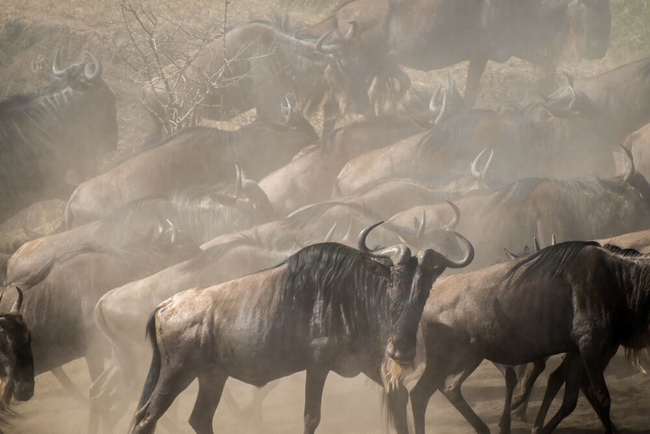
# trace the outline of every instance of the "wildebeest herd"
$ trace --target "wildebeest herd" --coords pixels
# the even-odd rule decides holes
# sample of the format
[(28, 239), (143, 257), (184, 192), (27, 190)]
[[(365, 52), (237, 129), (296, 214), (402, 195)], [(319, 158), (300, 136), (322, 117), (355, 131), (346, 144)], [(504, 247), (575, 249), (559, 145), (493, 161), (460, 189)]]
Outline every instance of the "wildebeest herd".
[[(644, 174), (650, 117), (650, 58), (639, 59), (599, 75), (576, 78), (565, 74), (556, 90), (556, 67), (563, 55), (590, 59), (604, 57), (609, 42), (611, 19), (608, 0), (351, 0), (318, 23), (289, 24), (286, 17), (233, 24), (205, 46), (180, 71), (175, 63), (168, 70), (183, 77), (183, 92), (201, 96), (193, 117), (222, 121), (254, 109), (255, 121), (232, 132), (202, 125), (177, 129), (169, 110), (175, 99), (159, 81), (147, 82), (141, 98), (151, 114), (153, 132), (135, 154), (101, 173), (99, 161), (117, 148), (116, 99), (102, 78), (102, 61), (88, 51), (89, 62), (62, 67), (59, 52), (55, 53), (49, 86), (0, 101), (0, 219), (6, 220), (26, 205), (55, 197), (67, 200), (63, 225), (2, 255), (3, 293), (0, 320), (0, 409), (8, 414), (10, 399), (29, 400), (34, 392), (34, 376), (51, 371), (73, 396), (81, 395), (61, 366), (84, 357), (91, 377), (88, 432), (111, 432), (140, 395), (130, 426), (131, 433), (150, 433), (180, 393), (198, 379), (198, 393), (188, 424), (198, 433), (213, 433), (213, 417), (229, 377), (260, 387), (296, 372), (305, 371), (304, 433), (314, 433), (320, 423), (323, 389), (330, 370), (346, 378), (362, 373), (382, 386), (388, 417), (397, 433), (408, 434), (411, 413), (416, 434), (424, 434), (427, 402), (438, 389), (478, 433), (490, 431), (461, 393), (461, 385), (485, 358), (496, 365), (506, 377), (500, 432), (510, 433), (511, 411), (525, 412), (528, 396), (549, 355), (563, 354), (562, 364), (552, 375), (532, 431), (551, 432), (574, 410), (581, 389), (608, 433), (616, 431), (610, 415), (611, 398), (603, 372), (621, 345), (639, 366), (650, 343), (650, 188)], [(510, 101), (493, 108), (473, 108), (487, 61), (504, 62), (514, 55), (543, 67), (542, 98), (533, 102)], [(464, 98), (451, 78), (431, 94), (413, 87), (406, 67), (424, 71), (446, 67), (469, 59)], [(566, 387), (559, 411), (546, 422), (550, 404), (563, 383)], [(558, 239), (546, 248), (518, 254), (527, 241)], [(312, 114), (322, 108), (324, 125), (311, 126)], [(419, 371), (413, 387), (405, 380)], [(69, 179), (83, 179), (73, 190)]]

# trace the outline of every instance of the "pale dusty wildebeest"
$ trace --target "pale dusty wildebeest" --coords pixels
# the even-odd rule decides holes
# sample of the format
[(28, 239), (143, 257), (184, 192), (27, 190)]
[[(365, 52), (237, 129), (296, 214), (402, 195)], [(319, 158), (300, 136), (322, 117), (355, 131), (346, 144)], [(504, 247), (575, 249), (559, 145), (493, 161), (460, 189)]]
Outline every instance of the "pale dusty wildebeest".
[(2, 371), (0, 375), (0, 413), (8, 410), (12, 398), (21, 401), (28, 401), (34, 394), (34, 364), (31, 346), (31, 334), (20, 312), (23, 299), (23, 294), (21, 289), (16, 286), (17, 298), (8, 313), (0, 314), (0, 364)]
[[(151, 367), (132, 425), (132, 433), (148, 433), (154, 430), (157, 421), (181, 391), (198, 377), (200, 390), (189, 423), (199, 433), (212, 433), (212, 420), (226, 380), (230, 376), (257, 386), (302, 370), (307, 372), (304, 418), (306, 433), (313, 433), (320, 422), (320, 402), (326, 377), (331, 370), (348, 377), (363, 373), (381, 385), (394, 372), (386, 365), (410, 363), (415, 359), (417, 324), (431, 284), (448, 267), (465, 267), (473, 257), (472, 245), (459, 235), (467, 249), (465, 259), (454, 261), (431, 249), (422, 249), (415, 258), (405, 244), (371, 252), (366, 246), (366, 237), (376, 224), (363, 230), (358, 238), (360, 251), (335, 243), (323, 243), (306, 247), (276, 267), (216, 286), (185, 291), (159, 304), (146, 326), (154, 348)], [(408, 433), (405, 411), (394, 419), (399, 432)], [(406, 400), (405, 389), (398, 399)]]
[(234, 163), (242, 167), (247, 177), (256, 180), (291, 161), (292, 157), (312, 141), (302, 129), (295, 130), (290, 126), (256, 122), (235, 131), (228, 131), (205, 127), (188, 128), (166, 138), (156, 147), (137, 154), (108, 171), (79, 185), (68, 201), (66, 209), (66, 223), (68, 227), (84, 224), (103, 217), (132, 201), (147, 197), (173, 193), (193, 186), (218, 183), (235, 179)]
[[(593, 242), (568, 242), (552, 246), (524, 259), (497, 265), (467, 274), (451, 276), (436, 282), (424, 310), (420, 326), (424, 336), (427, 358), (425, 371), (410, 394), (417, 434), (424, 434), (424, 417), (429, 397), (439, 389), (468, 421), (477, 432), (488, 433), (489, 429), (462, 397), (460, 389), (463, 382), (484, 359), (507, 365), (516, 365), (537, 360), (550, 355), (567, 352), (579, 355), (576, 360), (583, 364), (591, 387), (587, 395), (608, 433), (615, 432), (609, 415), (610, 398), (603, 375), (604, 366), (618, 346), (623, 345), (635, 353), (650, 345), (648, 308), (650, 301), (650, 283), (647, 278), (648, 259), (627, 257), (610, 251)], [(546, 427), (536, 426), (538, 432), (550, 432), (576, 404), (580, 382), (578, 375), (569, 375), (567, 382), (564, 401), (558, 413)], [(506, 396), (506, 408), (509, 408), (510, 396)]]
[(303, 107), (318, 107), (323, 101), (343, 113), (347, 110), (357, 113), (364, 113), (368, 108), (367, 86), (359, 69), (356, 49), (348, 42), (354, 34), (354, 26), (344, 36), (335, 28), (317, 40), (309, 35), (301, 35), (299, 30), (284, 29), (282, 25), (264, 21), (253, 21), (228, 28), (225, 34), (206, 44), (182, 68), (175, 65), (168, 67), (167, 76), (181, 75), (181, 88), (171, 89), (165, 79), (145, 84), (142, 97), (155, 122), (158, 136), (164, 132), (169, 133), (180, 127), (172, 124), (169, 114), (179, 108), (178, 104), (185, 98), (196, 102), (195, 119), (227, 120), (252, 108), (256, 109), (257, 119), (278, 123), (281, 117), (281, 104), (287, 94), (294, 94)]
[(479, 87), (479, 81), (488, 61), (506, 62), (512, 55), (540, 65), (546, 70), (547, 82), (552, 76), (562, 53), (567, 45), (572, 48), (576, 57), (599, 58), (604, 57), (609, 41), (611, 18), (608, 0), (516, 0), (494, 1), (472, 0), (357, 0), (346, 3), (325, 20), (310, 27), (309, 31), (315, 34), (322, 34), (332, 28), (341, 28), (351, 21), (356, 23), (355, 42), (362, 47), (364, 69), (368, 75), (368, 82), (375, 76), (380, 83), (395, 78), (399, 80), (402, 89), (408, 85), (408, 77), (400, 71), (398, 64), (423, 71), (443, 68), (466, 60), (470, 60), (465, 93), (465, 99), (471, 107), (474, 103)]
[(66, 176), (70, 170), (82, 179), (95, 174), (98, 159), (117, 148), (117, 127), (115, 97), (102, 78), (102, 64), (90, 51), (91, 62), (73, 64), (64, 69), (60, 69), (58, 51), (53, 63), (51, 84), (34, 92), (18, 94), (0, 101), (0, 223), (20, 209), (39, 200), (55, 198), (66, 199), (72, 190), (66, 183)]
[(415, 134), (430, 126), (428, 122), (410, 117), (389, 116), (375, 118), (362, 122), (356, 122), (337, 129), (314, 145), (304, 150), (293, 160), (270, 174), (260, 181), (260, 187), (266, 192), (272, 205), (279, 215), (286, 215), (306, 205), (326, 200), (330, 198), (336, 177), (348, 160), (368, 151), (386, 146), (398, 140)]

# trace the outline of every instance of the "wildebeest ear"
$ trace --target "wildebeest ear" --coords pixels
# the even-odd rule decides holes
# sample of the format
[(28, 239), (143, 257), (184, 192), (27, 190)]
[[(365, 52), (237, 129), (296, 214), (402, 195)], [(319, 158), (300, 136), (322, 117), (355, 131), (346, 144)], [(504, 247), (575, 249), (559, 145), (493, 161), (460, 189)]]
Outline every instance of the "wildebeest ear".
[(379, 262), (367, 257), (363, 257), (362, 259), (364, 267), (371, 273), (385, 278), (391, 281), (391, 276), (390, 267), (387, 266), (380, 263)]

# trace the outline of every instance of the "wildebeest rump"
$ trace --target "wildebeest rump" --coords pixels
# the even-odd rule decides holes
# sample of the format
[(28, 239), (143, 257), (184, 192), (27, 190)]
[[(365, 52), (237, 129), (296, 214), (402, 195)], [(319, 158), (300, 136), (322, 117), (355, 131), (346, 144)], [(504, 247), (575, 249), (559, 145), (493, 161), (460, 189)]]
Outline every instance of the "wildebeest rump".
[(165, 80), (147, 83), (143, 90), (143, 99), (147, 108), (152, 114), (159, 132), (170, 133), (179, 127), (172, 124), (168, 114), (178, 109), (178, 101), (185, 99), (198, 102), (194, 117), (216, 120), (227, 120), (252, 108), (256, 109), (258, 119), (277, 123), (281, 118), (281, 103), (287, 94), (294, 94), (299, 101), (318, 106), (326, 98), (344, 111), (346, 107), (359, 114), (367, 109), (368, 101), (365, 82), (358, 69), (356, 58), (358, 54), (348, 44), (349, 35), (343, 36), (335, 29), (318, 40), (308, 35), (303, 37), (268, 21), (253, 21), (228, 28), (225, 34), (205, 45), (188, 64), (180, 68), (172, 65), (168, 75), (180, 74), (183, 78), (184, 88), (171, 90)]
[[(472, 258), (471, 244), (464, 239), (467, 249), (464, 260), (455, 262), (430, 249), (422, 250), (415, 258), (404, 244), (373, 252), (366, 249), (365, 238), (376, 224), (365, 229), (359, 236), (360, 251), (336, 243), (323, 243), (306, 247), (276, 267), (213, 287), (192, 289), (177, 295), (159, 305), (146, 326), (154, 347), (151, 369), (132, 426), (133, 433), (153, 432), (157, 421), (180, 392), (198, 376), (200, 389), (189, 423), (198, 432), (211, 432), (212, 421), (225, 381), (230, 376), (257, 386), (298, 371), (307, 370), (305, 401), (305, 432), (313, 433), (320, 422), (320, 404), (324, 383), (330, 369), (344, 376), (355, 376), (362, 372), (382, 385), (382, 365), (387, 357), (403, 364), (414, 360), (417, 323), (429, 285), (448, 267), (465, 267)], [(400, 433), (408, 433), (404, 414), (396, 422)], [(179, 322), (175, 315), (182, 315), (183, 321)]]
[(28, 205), (39, 200), (55, 198), (67, 198), (71, 189), (66, 183), (66, 176), (70, 170), (83, 179), (95, 173), (98, 158), (114, 150), (117, 146), (117, 129), (115, 96), (101, 78), (102, 68), (100, 61), (89, 52), (92, 61), (86, 64), (73, 64), (62, 70), (58, 67), (58, 52), (53, 67), (54, 80), (51, 84), (34, 92), (15, 95), (0, 101), (0, 221), (6, 220), (11, 214)]
[(247, 177), (256, 180), (290, 161), (293, 156), (311, 142), (302, 131), (279, 125), (260, 122), (255, 122), (236, 131), (227, 131), (206, 127), (196, 127), (183, 130), (165, 139), (161, 145), (138, 154), (105, 173), (80, 185), (69, 199), (66, 210), (66, 222), (68, 226), (80, 225), (102, 217), (134, 200), (177, 192), (192, 186), (218, 183), (235, 179), (234, 162), (243, 168)]
[[(594, 391), (590, 398), (608, 433), (614, 430), (609, 415), (610, 399), (603, 375), (603, 360), (620, 344), (636, 352), (650, 344), (648, 310), (650, 287), (647, 277), (648, 259), (632, 259), (609, 251), (592, 242), (568, 242), (549, 247), (525, 259), (497, 265), (468, 274), (451, 276), (436, 282), (423, 313), (421, 324), (427, 348), (427, 361), (425, 371), (411, 393), (416, 434), (424, 434), (424, 415), (429, 397), (439, 389), (464, 416), (477, 432), (488, 433), (489, 429), (471, 409), (460, 393), (462, 383), (484, 358), (501, 364), (516, 365), (562, 352), (579, 353)], [(575, 403), (579, 388), (578, 378), (570, 377), (566, 388), (565, 401), (558, 417)], [(543, 430), (554, 428), (557, 419)]]

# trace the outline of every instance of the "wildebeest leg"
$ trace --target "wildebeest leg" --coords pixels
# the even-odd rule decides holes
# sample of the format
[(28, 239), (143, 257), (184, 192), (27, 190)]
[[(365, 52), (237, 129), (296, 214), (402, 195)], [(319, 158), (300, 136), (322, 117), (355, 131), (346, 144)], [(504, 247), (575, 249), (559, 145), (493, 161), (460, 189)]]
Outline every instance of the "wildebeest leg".
[(305, 396), (304, 417), (304, 434), (313, 434), (320, 423), (322, 395), (324, 386), (329, 370), (319, 367), (307, 369), (306, 374)]
[(473, 107), (475, 103), (479, 88), (481, 77), (486, 67), (488, 59), (485, 55), (474, 55), (470, 60), (468, 71), (465, 91), (464, 96), (465, 101), (468, 107)]
[(482, 359), (472, 360), (468, 354), (467, 359), (463, 359), (462, 365), (458, 367), (459, 371), (447, 376), (444, 387), (440, 390), (453, 406), (459, 411), (478, 433), (490, 434), (489, 428), (471, 408), (465, 400), (461, 392), (461, 386), (464, 381), (478, 366)]
[(572, 357), (577, 357), (577, 355), (567, 354), (564, 357), (560, 365), (548, 377), (546, 390), (533, 427), (533, 432), (542, 428), (547, 414), (551, 404), (554, 398), (566, 380), (567, 376), (569, 363), (568, 359)]
[[(535, 433), (551, 433), (559, 424), (563, 419), (572, 413), (576, 406), (579, 394), (580, 376), (580, 370), (581, 360), (578, 355), (573, 354), (568, 356), (564, 359), (565, 367), (565, 376), (566, 380), (565, 391), (562, 403), (557, 412), (548, 424), (543, 429), (539, 430), (539, 415), (532, 432)], [(561, 384), (561, 378), (558, 382)], [(556, 374), (557, 370), (552, 374)]]
[(192, 383), (196, 375), (191, 369), (183, 369), (182, 364), (175, 368), (167, 364), (163, 363), (163, 367), (158, 380), (152, 392), (150, 397), (143, 407), (136, 411), (133, 420), (131, 434), (146, 434), (153, 433), (157, 422), (170, 406), (178, 395)]
[(544, 370), (547, 362), (543, 359), (540, 359), (532, 363), (527, 364), (523, 377), (524, 378), (518, 378), (518, 381), (521, 385), (518, 393), (513, 398), (511, 409), (517, 418), (525, 422), (527, 421), (526, 413), (530, 396), (531, 393), (536, 380)]
[(433, 366), (433, 362), (427, 361), (426, 368), (422, 375), (414, 387), (410, 392), (410, 396), (414, 422), (415, 434), (424, 434), (425, 430), (425, 416), (427, 405), (431, 397), (443, 384), (442, 369)]
[(86, 403), (87, 399), (81, 391), (77, 387), (68, 376), (65, 372), (62, 367), (56, 367), (50, 371), (55, 377), (66, 391), (77, 401), (81, 403)]
[(198, 395), (192, 412), (189, 421), (190, 424), (197, 434), (213, 434), (212, 423), (214, 414), (219, 403), (224, 386), (228, 376), (218, 369), (213, 369), (206, 372), (202, 372), (198, 377), (199, 387)]
[(510, 414), (511, 408), (512, 396), (517, 383), (517, 377), (513, 366), (505, 366), (505, 370), (504, 375), (506, 382), (506, 395), (504, 401), (504, 407), (502, 415), (499, 423), (500, 433), (505, 434), (510, 434), (511, 420)]
[[(580, 343), (580, 353), (582, 357), (591, 388), (588, 387), (583, 380), (583, 391), (596, 411), (607, 433), (617, 432), (610, 418), (610, 411), (611, 399), (605, 381), (603, 373), (605, 368), (615, 353), (617, 346), (603, 354), (589, 344), (590, 342), (583, 338)], [(587, 390), (589, 390), (590, 395), (587, 395)], [(587, 341), (583, 345), (583, 340)]]

